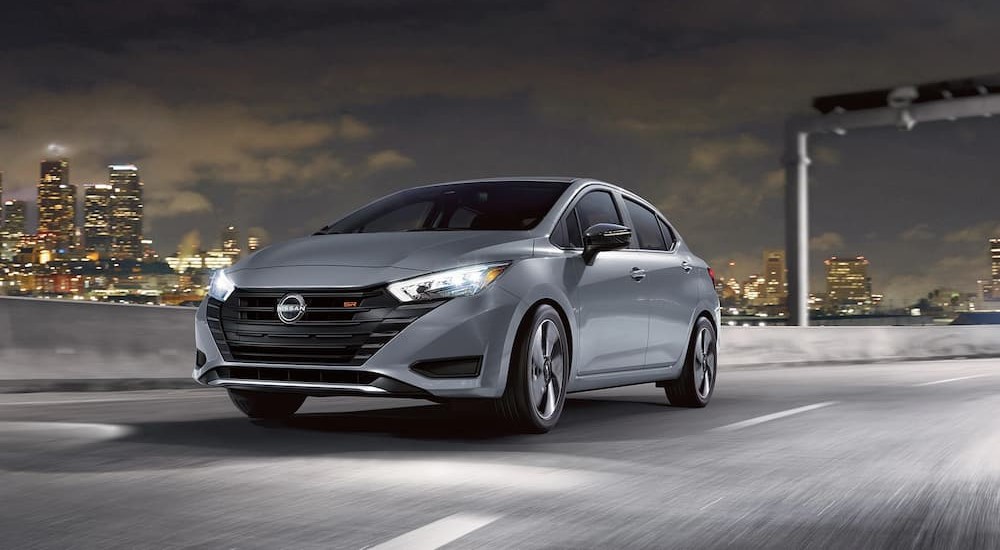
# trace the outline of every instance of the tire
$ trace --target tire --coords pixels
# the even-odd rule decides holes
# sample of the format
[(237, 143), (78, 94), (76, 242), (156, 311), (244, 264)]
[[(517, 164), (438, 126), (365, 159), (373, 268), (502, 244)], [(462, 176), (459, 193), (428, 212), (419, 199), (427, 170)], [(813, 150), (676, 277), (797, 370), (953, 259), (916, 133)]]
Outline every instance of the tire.
[(683, 407), (698, 408), (705, 407), (710, 400), (715, 388), (717, 379), (717, 334), (713, 324), (706, 317), (700, 317), (696, 322), (689, 341), (687, 356), (680, 377), (663, 383), (666, 396), (671, 405)]
[(570, 366), (569, 341), (562, 319), (553, 307), (543, 304), (535, 308), (521, 327), (513, 349), (506, 387), (503, 396), (494, 402), (496, 415), (506, 428), (523, 433), (546, 433), (556, 425), (563, 409)]
[(229, 389), (228, 393), (234, 405), (248, 417), (258, 419), (283, 419), (291, 416), (301, 407), (307, 396), (291, 393), (280, 393), (252, 391)]

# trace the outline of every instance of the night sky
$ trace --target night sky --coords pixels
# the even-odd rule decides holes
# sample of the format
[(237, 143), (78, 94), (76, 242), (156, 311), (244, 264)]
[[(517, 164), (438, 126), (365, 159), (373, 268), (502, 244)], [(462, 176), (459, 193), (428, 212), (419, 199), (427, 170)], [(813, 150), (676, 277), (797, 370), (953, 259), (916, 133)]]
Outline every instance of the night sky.
[[(501, 175), (583, 175), (601, 178), (633, 189), (659, 205), (696, 250), (728, 276), (727, 259), (736, 259), (736, 276), (760, 271), (762, 249), (783, 246), (782, 126), (786, 115), (807, 110), (812, 96), (1000, 72), (1000, 2), (778, 2), (472, 1), (217, 1), (149, 0), (141, 2), (70, 1), (5, 4), (0, 22), (0, 162), (8, 197), (33, 200), (39, 162), (51, 142), (68, 147), (73, 184), (105, 181), (107, 163), (135, 162), (146, 185), (147, 232), (162, 254), (171, 254), (184, 237), (215, 247), (222, 224), (261, 228), (275, 241), (306, 234), (372, 198), (399, 188), (442, 180)], [(814, 149), (813, 244), (816, 283), (824, 255), (864, 255), (871, 259), (874, 287), (897, 306), (939, 286), (971, 290), (989, 271), (986, 237), (1000, 232), (1000, 118), (919, 126), (911, 132), (886, 129), (817, 138)]]

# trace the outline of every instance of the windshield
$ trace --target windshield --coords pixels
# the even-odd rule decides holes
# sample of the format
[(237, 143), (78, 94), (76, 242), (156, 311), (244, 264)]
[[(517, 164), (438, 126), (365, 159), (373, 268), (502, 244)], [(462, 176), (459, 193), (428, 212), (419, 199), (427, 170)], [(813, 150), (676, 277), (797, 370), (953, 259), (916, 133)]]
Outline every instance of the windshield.
[(319, 234), (415, 231), (478, 230), (527, 230), (537, 226), (569, 184), (558, 182), (475, 182), (412, 189), (395, 194), (375, 202), (320, 230)]

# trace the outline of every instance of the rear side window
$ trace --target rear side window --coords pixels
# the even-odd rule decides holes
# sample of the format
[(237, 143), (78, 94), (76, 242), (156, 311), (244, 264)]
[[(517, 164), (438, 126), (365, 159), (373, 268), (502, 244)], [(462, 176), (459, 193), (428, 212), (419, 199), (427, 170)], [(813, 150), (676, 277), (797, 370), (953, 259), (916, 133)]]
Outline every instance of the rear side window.
[(668, 247), (661, 232), (659, 225), (659, 220), (655, 213), (644, 206), (638, 203), (626, 198), (625, 202), (629, 215), (634, 226), (633, 228), (637, 237), (638, 245), (640, 249), (666, 251)]
[(671, 228), (664, 222), (658, 218), (658, 222), (663, 236), (667, 244), (668, 250), (673, 249), (677, 242), (677, 238), (675, 234)]

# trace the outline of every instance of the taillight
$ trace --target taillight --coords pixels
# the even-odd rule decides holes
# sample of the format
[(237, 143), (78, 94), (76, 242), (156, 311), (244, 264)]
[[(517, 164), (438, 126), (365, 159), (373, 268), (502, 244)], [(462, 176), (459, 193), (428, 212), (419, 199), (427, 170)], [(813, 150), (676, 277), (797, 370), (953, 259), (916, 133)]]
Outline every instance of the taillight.
[(712, 281), (713, 285), (713, 287), (716, 283), (716, 279), (714, 269), (710, 267), (708, 267), (708, 273)]

